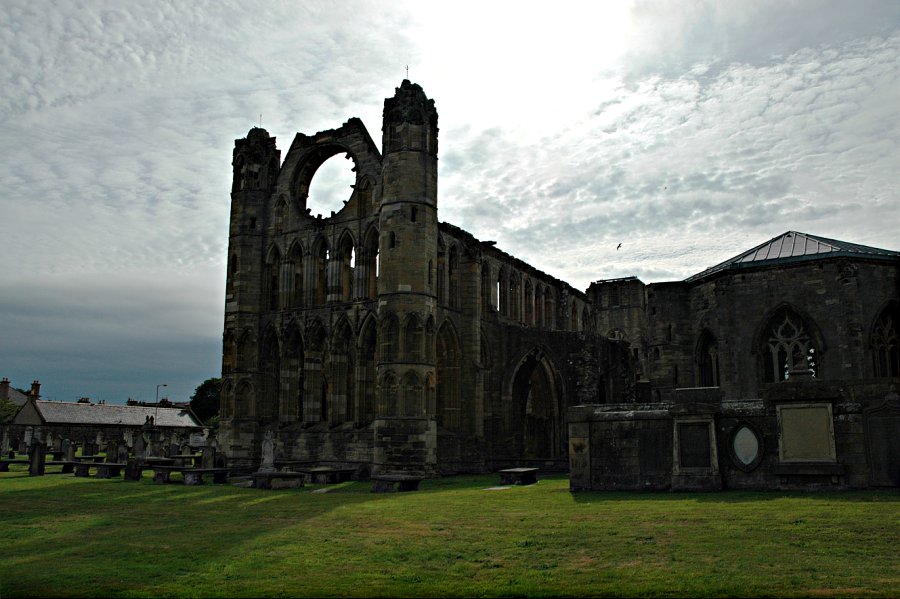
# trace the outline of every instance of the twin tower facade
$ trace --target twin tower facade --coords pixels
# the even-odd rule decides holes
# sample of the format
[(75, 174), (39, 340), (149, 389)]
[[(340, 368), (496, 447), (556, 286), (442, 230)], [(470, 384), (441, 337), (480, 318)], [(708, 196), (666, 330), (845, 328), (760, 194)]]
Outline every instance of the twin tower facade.
[[(628, 356), (613, 356), (617, 347), (590, 335), (587, 296), (438, 218), (438, 117), (435, 106), (419, 86), (406, 80), (384, 104), (380, 150), (359, 119), (351, 119), (338, 129), (296, 136), (283, 162), (274, 137), (257, 127), (235, 143), (223, 345), (220, 445), (234, 465), (252, 468), (259, 460), (261, 439), (271, 430), (276, 440), (276, 458), (358, 468), (360, 476), (372, 473), (484, 471), (504, 464), (528, 462), (566, 467), (565, 408), (597, 393), (626, 392)], [(314, 215), (306, 205), (312, 178), (326, 160), (341, 153), (354, 162), (355, 185), (343, 208), (328, 215)]]

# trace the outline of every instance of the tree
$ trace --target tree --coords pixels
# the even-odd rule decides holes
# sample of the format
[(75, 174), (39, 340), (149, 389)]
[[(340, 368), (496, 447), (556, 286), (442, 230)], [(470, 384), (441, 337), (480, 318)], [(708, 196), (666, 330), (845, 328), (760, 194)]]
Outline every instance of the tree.
[(222, 378), (209, 378), (196, 388), (190, 400), (190, 407), (193, 412), (201, 422), (208, 424), (213, 418), (218, 416), (219, 409), (220, 393), (222, 385)]
[(10, 423), (20, 408), (21, 407), (6, 399), (0, 399), (0, 424)]

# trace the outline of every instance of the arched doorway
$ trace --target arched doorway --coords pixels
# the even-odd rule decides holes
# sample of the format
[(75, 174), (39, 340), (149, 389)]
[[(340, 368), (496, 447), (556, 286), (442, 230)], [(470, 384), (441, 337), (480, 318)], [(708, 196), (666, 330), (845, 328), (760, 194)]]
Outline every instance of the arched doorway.
[(557, 459), (563, 456), (559, 402), (562, 396), (558, 389), (557, 376), (551, 363), (541, 350), (532, 350), (520, 361), (512, 378), (511, 393), (512, 404), (514, 412), (512, 420), (514, 428), (513, 433), (516, 438), (522, 440), (521, 457), (530, 460), (548, 460)]

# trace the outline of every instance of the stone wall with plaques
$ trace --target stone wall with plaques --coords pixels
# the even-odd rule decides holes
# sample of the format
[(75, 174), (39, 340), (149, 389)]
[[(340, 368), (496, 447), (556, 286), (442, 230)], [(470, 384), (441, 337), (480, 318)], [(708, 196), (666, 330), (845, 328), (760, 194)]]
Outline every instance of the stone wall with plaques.
[(642, 405), (603, 405), (577, 406), (569, 410), (570, 445), (571, 490), (646, 489), (650, 490), (779, 489), (841, 489), (900, 486), (900, 401), (895, 384), (866, 382), (836, 384), (813, 379), (772, 385), (759, 399), (724, 400), (711, 389), (688, 389), (675, 392), (676, 401)]

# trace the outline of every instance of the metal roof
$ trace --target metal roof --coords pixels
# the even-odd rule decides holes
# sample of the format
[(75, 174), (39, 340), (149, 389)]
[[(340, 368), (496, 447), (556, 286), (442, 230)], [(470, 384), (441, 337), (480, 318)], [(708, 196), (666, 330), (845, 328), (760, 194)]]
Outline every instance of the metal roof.
[(36, 400), (34, 404), (44, 421), (48, 424), (122, 425), (127, 426), (143, 426), (148, 416), (153, 417), (156, 425), (161, 427), (200, 428), (201, 426), (190, 411), (179, 408), (175, 408), (79, 403)]
[(736, 269), (775, 264), (818, 260), (823, 258), (846, 257), (885, 259), (895, 260), (900, 258), (900, 252), (882, 249), (816, 236), (794, 231), (788, 231), (752, 249), (685, 279), (685, 282), (692, 282), (726, 270)]

